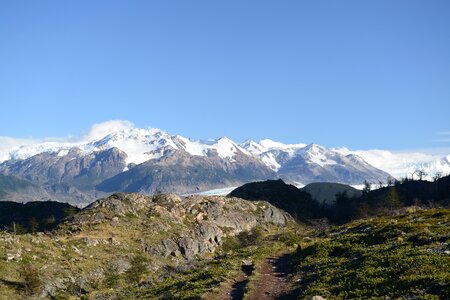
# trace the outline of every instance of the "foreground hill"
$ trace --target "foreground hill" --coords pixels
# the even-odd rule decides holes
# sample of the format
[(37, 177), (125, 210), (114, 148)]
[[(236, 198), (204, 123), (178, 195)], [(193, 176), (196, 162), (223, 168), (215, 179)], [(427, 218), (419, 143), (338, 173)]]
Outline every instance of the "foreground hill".
[[(359, 220), (337, 227), (328, 227), (323, 220), (307, 226), (294, 223), (292, 218), (267, 202), (227, 197), (192, 196), (181, 198), (173, 194), (160, 194), (150, 197), (137, 194), (118, 193), (98, 200), (64, 220), (57, 228), (50, 231), (18, 235), (0, 231), (0, 299), (125, 299), (259, 299), (263, 296), (271, 299), (281, 296), (291, 299), (308, 299), (320, 295), (328, 299), (355, 298), (407, 298), (448, 299), (450, 278), (449, 241), (450, 209), (421, 210), (416, 207), (397, 209), (388, 215)], [(284, 196), (277, 197), (274, 193), (269, 200), (307, 194), (279, 181), (267, 182), (286, 190)], [(261, 192), (261, 186), (256, 185), (256, 193)], [(246, 191), (251, 192), (247, 184)]]
[(235, 198), (193, 196), (184, 199), (172, 194), (149, 197), (137, 194), (115, 194), (109, 197), (98, 200), (70, 217), (55, 230), (43, 233), (16, 235), (0, 231), (0, 296), (9, 299), (16, 299), (21, 297), (54, 298), (97, 296), (108, 299), (142, 282), (158, 282), (179, 268), (180, 271), (191, 268), (200, 260), (214, 257), (226, 239), (259, 228), (268, 232), (282, 230), (288, 223), (289, 218), (276, 208), (265, 202), (251, 202)]
[(450, 299), (450, 237), (449, 233), (450, 221), (450, 209), (433, 209), (415, 211), (410, 210), (394, 217), (386, 216), (370, 219), (360, 220), (332, 229), (304, 242), (297, 252), (294, 261), (295, 273), (302, 278), (296, 288), (302, 299), (308, 299), (315, 295), (320, 295), (328, 299)]

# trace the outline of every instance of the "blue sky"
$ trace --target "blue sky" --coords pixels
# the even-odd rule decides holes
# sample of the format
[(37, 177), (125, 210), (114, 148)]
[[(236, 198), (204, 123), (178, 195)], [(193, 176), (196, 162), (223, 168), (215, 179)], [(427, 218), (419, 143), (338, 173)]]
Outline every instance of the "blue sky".
[(113, 119), (129, 120), (139, 127), (158, 127), (171, 133), (196, 138), (211, 138), (226, 135), (236, 140), (269, 138), (287, 143), (300, 142), (313, 142), (327, 146), (345, 146), (355, 149), (384, 148), (390, 150), (450, 147), (450, 1), (380, 1), (68, 1), (14, 1), (0, 1), (0, 136), (27, 137), (58, 137), (81, 134), (93, 124)]

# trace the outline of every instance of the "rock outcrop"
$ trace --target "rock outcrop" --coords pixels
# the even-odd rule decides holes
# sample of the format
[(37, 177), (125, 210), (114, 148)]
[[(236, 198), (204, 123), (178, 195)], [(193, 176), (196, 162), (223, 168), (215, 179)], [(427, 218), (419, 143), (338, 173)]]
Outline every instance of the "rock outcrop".
[[(285, 215), (277, 208), (265, 202), (251, 202), (236, 198), (196, 196), (190, 196), (183, 199), (174, 194), (160, 194), (153, 197), (135, 194), (116, 193), (107, 198), (98, 200), (88, 206), (66, 223), (66, 227), (72, 232), (83, 232), (85, 228), (102, 224), (108, 223), (123, 227), (128, 225), (129, 218), (142, 221), (143, 230), (148, 229), (155, 231), (151, 237), (140, 239), (142, 249), (152, 255), (164, 257), (182, 257), (186, 259), (193, 259), (197, 255), (214, 252), (217, 246), (221, 245), (223, 236), (235, 235), (243, 231), (248, 231), (257, 226), (262, 226), (269, 224), (284, 226), (287, 220)], [(83, 237), (83, 241), (92, 247), (100, 243)], [(159, 239), (155, 239), (162, 233), (166, 233)]]

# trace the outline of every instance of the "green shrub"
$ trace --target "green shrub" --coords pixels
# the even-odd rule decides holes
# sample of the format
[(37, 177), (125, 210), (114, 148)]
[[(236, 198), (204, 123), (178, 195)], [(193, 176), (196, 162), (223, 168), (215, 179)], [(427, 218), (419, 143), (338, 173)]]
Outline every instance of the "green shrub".
[(28, 260), (24, 260), (19, 267), (18, 271), (21, 279), (22, 279), (25, 292), (26, 295), (29, 296), (36, 294), (39, 290), (42, 284), (42, 283), (38, 269), (29, 261)]

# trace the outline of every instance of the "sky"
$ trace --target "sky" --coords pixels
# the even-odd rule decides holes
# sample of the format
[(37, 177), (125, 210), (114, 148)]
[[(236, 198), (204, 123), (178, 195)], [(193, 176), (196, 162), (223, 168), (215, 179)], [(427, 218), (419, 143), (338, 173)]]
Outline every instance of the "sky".
[(227, 136), (237, 141), (268, 138), (286, 143), (316, 143), (331, 147), (345, 146), (352, 149), (411, 149), (450, 148), (450, 1), (383, 0), (361, 1), (132, 1), (84, 1), (14, 1), (0, 1), (0, 136), (24, 139), (78, 135), (88, 131), (92, 124), (113, 120), (127, 120), (142, 128), (155, 127), (171, 133), (199, 139)]

